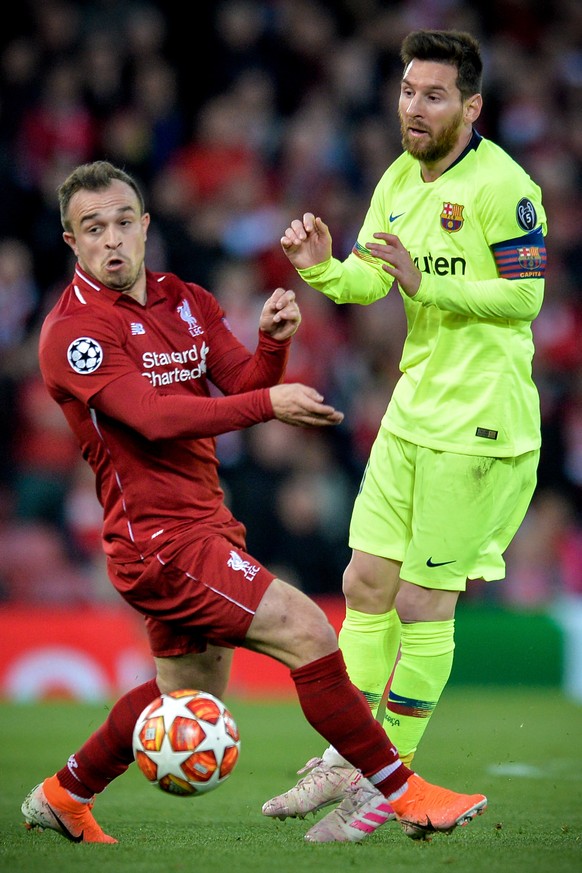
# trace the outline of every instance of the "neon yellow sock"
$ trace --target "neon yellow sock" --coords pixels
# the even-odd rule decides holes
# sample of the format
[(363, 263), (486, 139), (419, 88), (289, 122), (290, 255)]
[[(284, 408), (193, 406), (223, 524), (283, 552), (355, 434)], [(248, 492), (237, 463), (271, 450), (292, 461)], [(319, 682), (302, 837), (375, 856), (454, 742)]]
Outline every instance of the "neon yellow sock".
[(401, 625), (401, 653), (390, 687), (384, 721), (384, 727), (391, 740), (398, 749), (402, 760), (409, 765), (451, 673), (454, 651), (454, 619), (436, 622), (417, 622)]
[(366, 614), (346, 607), (346, 614), (339, 635), (339, 644), (345, 659), (347, 670), (352, 682), (365, 696), (375, 717), (376, 717), (397, 656), (400, 640), (400, 622), (395, 609), (383, 614)]

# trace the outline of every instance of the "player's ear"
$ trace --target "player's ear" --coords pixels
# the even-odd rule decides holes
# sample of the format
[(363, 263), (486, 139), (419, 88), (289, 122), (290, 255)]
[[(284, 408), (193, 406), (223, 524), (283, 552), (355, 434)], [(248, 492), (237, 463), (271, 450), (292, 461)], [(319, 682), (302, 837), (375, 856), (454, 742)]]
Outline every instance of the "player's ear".
[(469, 123), (474, 124), (478, 118), (481, 112), (483, 102), (481, 94), (476, 94), (465, 101), (464, 112), (465, 121)]
[(147, 239), (147, 230), (148, 230), (151, 218), (149, 213), (145, 212), (141, 217), (141, 222), (144, 235), (144, 240)]
[(63, 232), (63, 238), (65, 242), (73, 251), (78, 256), (78, 252), (75, 235), (67, 231)]

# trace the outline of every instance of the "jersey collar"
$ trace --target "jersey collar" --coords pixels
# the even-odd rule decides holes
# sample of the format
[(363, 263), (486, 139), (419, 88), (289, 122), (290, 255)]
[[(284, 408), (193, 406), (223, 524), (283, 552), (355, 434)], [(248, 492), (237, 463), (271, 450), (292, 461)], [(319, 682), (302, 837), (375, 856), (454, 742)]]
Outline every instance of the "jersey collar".
[(464, 159), (470, 151), (476, 151), (483, 138), (473, 127), (471, 138), (463, 151), (451, 165), (444, 171), (443, 175), (452, 169)]
[[(136, 303), (133, 299), (101, 283), (82, 269), (78, 262), (75, 267), (75, 273), (73, 281), (73, 285), (79, 285), (81, 292), (86, 293), (97, 292), (105, 298), (109, 300), (114, 304), (125, 303)], [(146, 284), (148, 305), (150, 305), (166, 296), (160, 285), (160, 281), (150, 271), (146, 269)]]

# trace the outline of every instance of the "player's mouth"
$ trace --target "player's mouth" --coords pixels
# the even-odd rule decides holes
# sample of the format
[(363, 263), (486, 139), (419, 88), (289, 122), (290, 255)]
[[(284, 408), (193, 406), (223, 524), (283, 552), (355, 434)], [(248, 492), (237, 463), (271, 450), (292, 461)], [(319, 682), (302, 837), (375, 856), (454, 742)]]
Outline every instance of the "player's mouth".
[(424, 136), (430, 136), (430, 132), (427, 130), (414, 127), (408, 127), (407, 130), (408, 135), (412, 137), (417, 138)]
[(115, 272), (124, 267), (125, 263), (124, 259), (118, 257), (114, 257), (105, 262), (105, 268), (106, 270)]

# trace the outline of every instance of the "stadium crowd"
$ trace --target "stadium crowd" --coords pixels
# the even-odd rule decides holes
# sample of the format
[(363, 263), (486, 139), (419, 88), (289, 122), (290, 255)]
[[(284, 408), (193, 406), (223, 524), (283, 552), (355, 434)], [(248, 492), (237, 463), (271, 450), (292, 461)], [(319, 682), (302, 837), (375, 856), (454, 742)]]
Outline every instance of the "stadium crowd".
[(254, 349), (258, 314), (267, 295), (278, 285), (295, 288), (304, 319), (294, 342), (288, 378), (316, 386), (346, 417), (342, 427), (309, 433), (275, 421), (218, 439), (222, 478), (228, 502), (247, 526), (249, 551), (310, 594), (340, 593), (341, 573), (348, 560), (347, 527), (353, 500), (373, 438), (397, 377), (404, 323), (400, 298), (395, 293), (369, 307), (339, 307), (300, 283), (278, 243), (290, 218), (310, 208), (327, 217), (338, 258), (349, 252), (377, 180), (402, 149), (394, 107), (401, 71), (398, 48), (408, 30), (425, 27), (469, 30), (480, 40), (486, 60), (485, 107), (477, 128), (512, 154), (542, 187), (549, 225), (546, 300), (533, 328), (536, 347), (534, 374), (541, 393), (543, 444), (538, 486), (529, 514), (507, 555), (507, 582), (470, 587), (468, 597), (535, 608), (565, 594), (582, 595), (582, 46), (582, 4), (577, 0), (492, 0), (482, 8), (464, 0), (229, 0), (196, 6), (194, 25), (184, 25), (182, 5), (168, 0), (22, 0), (3, 29), (0, 47), (0, 502), (0, 602), (86, 603), (116, 597), (105, 576), (99, 539), (101, 515), (91, 476), (61, 413), (40, 380), (37, 359), (38, 332), (44, 316), (71, 276), (73, 261), (62, 240), (55, 191), (76, 164), (105, 157), (137, 176), (153, 217), (148, 242), (148, 267), (173, 271), (213, 292), (227, 311), (232, 330)]

